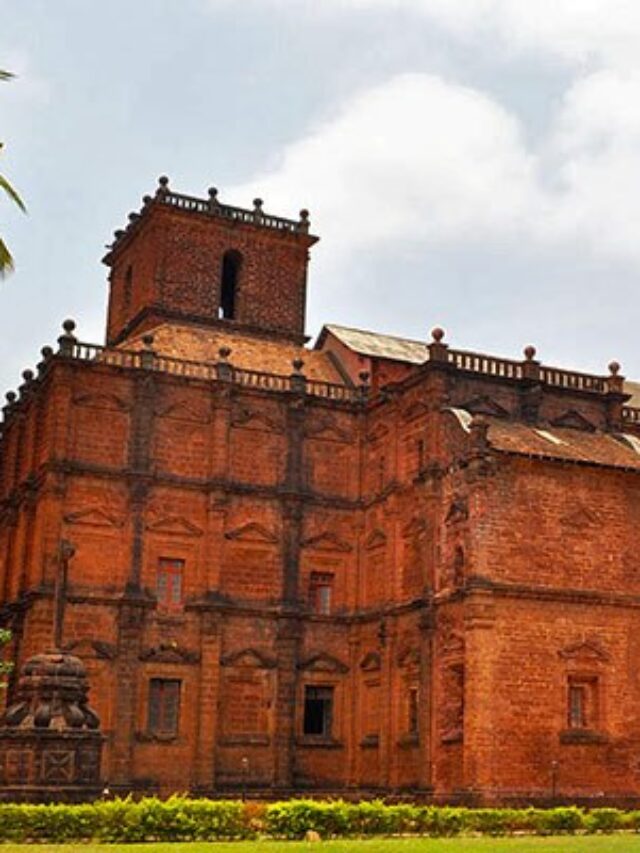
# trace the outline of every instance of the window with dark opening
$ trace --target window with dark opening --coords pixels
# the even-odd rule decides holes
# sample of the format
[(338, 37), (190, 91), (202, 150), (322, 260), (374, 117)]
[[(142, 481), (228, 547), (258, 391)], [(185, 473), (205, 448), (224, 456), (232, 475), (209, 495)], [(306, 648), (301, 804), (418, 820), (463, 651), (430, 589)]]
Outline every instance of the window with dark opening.
[(123, 300), (125, 308), (129, 308), (131, 303), (132, 298), (133, 276), (133, 268), (130, 264), (125, 272), (124, 285)]
[(155, 678), (150, 680), (149, 691), (148, 720), (148, 730), (150, 734), (169, 736), (175, 736), (178, 732), (180, 693), (180, 679), (165, 679)]
[(567, 717), (568, 727), (572, 729), (597, 729), (597, 713), (598, 709), (597, 690), (597, 678), (570, 676), (568, 683), (568, 700)]
[(418, 734), (418, 687), (411, 687), (408, 692), (408, 723), (407, 730), (409, 734), (416, 735)]
[(324, 615), (330, 615), (332, 606), (333, 580), (333, 575), (329, 573), (312, 572), (309, 585), (309, 598), (310, 608), (316, 613)]
[(158, 563), (157, 580), (156, 591), (158, 603), (163, 609), (178, 609), (182, 603), (182, 596), (184, 565), (184, 560), (180, 559), (168, 558), (161, 557)]
[(304, 735), (312, 735), (326, 737), (330, 737), (332, 730), (333, 702), (333, 687), (326, 687), (305, 686), (303, 731)]
[(239, 276), (242, 257), (240, 253), (234, 250), (229, 250), (223, 255), (222, 266), (219, 317), (223, 319), (234, 319), (236, 314), (237, 293)]

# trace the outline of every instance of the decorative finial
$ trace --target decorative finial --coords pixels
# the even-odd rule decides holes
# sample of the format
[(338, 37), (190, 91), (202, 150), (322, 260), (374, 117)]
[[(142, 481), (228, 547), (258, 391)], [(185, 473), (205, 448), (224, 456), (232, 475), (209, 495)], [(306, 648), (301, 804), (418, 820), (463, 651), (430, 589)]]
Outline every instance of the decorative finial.
[(15, 402), (17, 398), (17, 394), (13, 391), (10, 391), (5, 394), (5, 397), (8, 404), (11, 405)]
[(254, 212), (257, 213), (262, 213), (263, 200), (260, 198), (255, 198), (253, 201), (254, 208)]
[(158, 179), (158, 183), (160, 187), (164, 189), (168, 188), (169, 182), (169, 178), (165, 175), (161, 175)]
[(72, 319), (68, 318), (63, 321), (62, 326), (64, 332), (68, 335), (72, 335), (76, 327), (76, 322)]
[(142, 342), (146, 348), (150, 348), (153, 346), (154, 340), (154, 336), (151, 334), (145, 334), (142, 338)]
[(444, 339), (445, 333), (443, 329), (439, 327), (435, 327), (431, 332), (432, 339), (436, 343), (440, 343)]
[(34, 372), (30, 369), (25, 369), (22, 373), (22, 378), (24, 379), (25, 383), (29, 383), (33, 380), (34, 376)]
[(43, 346), (41, 349), (41, 353), (43, 360), (47, 360), (51, 358), (53, 354), (53, 350), (52, 347), (48, 346)]
[(359, 372), (358, 376), (362, 385), (367, 385), (370, 378), (370, 374), (369, 371), (364, 370)]
[(208, 190), (208, 195), (210, 199), (213, 203), (217, 201), (218, 189), (215, 187), (210, 187)]
[(130, 223), (132, 223), (136, 221), (139, 217), (139, 213), (133, 211), (128, 214), (128, 219)]
[(609, 371), (612, 376), (617, 376), (622, 366), (616, 361), (611, 361), (608, 366)]
[(119, 240), (125, 233), (126, 232), (122, 229), (118, 229), (114, 231), (114, 236), (116, 240)]
[(535, 359), (536, 353), (536, 349), (533, 345), (529, 345), (524, 348), (523, 353), (527, 361), (531, 361)]
[(305, 209), (301, 209), (299, 214), (301, 222), (308, 223), (310, 215), (309, 210)]
[(143, 196), (142, 201), (145, 206), (151, 203), (152, 201), (152, 197), (147, 194)]
[(231, 348), (227, 346), (222, 346), (218, 351), (220, 359), (225, 362), (229, 357), (231, 353)]
[(301, 373), (304, 362), (301, 358), (297, 358), (292, 361), (292, 365), (296, 373)]

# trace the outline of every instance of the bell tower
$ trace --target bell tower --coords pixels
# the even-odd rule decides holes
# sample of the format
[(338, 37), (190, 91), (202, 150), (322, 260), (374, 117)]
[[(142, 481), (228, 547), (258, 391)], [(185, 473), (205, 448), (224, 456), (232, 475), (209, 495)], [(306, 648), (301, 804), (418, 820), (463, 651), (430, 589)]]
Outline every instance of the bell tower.
[(212, 326), (236, 327), (246, 332), (279, 337), (301, 344), (305, 338), (306, 283), (309, 248), (319, 239), (309, 234), (309, 214), (303, 209), (297, 221), (264, 213), (261, 199), (255, 199), (251, 210), (220, 203), (215, 189), (209, 189), (207, 200), (180, 194), (170, 189), (168, 178), (161, 176), (155, 196), (144, 196), (142, 210), (130, 214), (127, 229), (115, 231), (115, 239), (102, 261), (110, 267), (107, 342), (111, 344), (121, 343), (130, 336), (161, 322), (177, 321)]

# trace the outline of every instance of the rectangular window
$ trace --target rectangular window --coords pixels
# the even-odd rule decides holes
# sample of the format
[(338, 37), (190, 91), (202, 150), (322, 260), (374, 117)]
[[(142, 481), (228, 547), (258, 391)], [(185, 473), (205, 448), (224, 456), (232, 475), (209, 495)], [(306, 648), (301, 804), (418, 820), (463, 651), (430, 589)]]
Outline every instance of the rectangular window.
[(408, 721), (407, 730), (409, 734), (418, 735), (418, 687), (411, 687), (408, 692)]
[(156, 589), (158, 604), (164, 609), (179, 609), (182, 603), (184, 560), (180, 559), (168, 558), (159, 558), (157, 576), (157, 585)]
[(306, 686), (304, 697), (304, 710), (303, 731), (304, 735), (330, 737), (332, 732), (333, 702), (333, 687), (324, 687)]
[(569, 729), (596, 729), (598, 725), (598, 709), (597, 678), (591, 677), (570, 676), (568, 680), (568, 694), (567, 721)]
[(148, 720), (148, 733), (167, 736), (174, 736), (178, 734), (179, 720), (180, 690), (181, 682), (177, 679), (163, 679), (155, 678), (150, 680), (149, 689)]
[(329, 615), (332, 609), (333, 587), (334, 578), (332, 574), (327, 573), (311, 572), (309, 588), (309, 602), (311, 610), (316, 613), (324, 615)]

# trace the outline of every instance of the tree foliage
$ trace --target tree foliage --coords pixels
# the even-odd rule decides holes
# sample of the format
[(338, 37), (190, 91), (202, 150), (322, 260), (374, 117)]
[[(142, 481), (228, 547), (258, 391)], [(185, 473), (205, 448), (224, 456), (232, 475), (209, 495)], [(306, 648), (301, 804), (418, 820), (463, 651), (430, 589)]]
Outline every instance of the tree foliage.
[[(0, 173), (0, 190), (15, 204), (24, 212), (26, 211), (25, 205), (18, 193), (9, 181)], [(0, 236), (0, 277), (4, 276), (13, 269), (14, 265), (13, 258), (4, 240)], [(10, 72), (0, 69), (0, 81), (10, 81), (14, 75)], [(0, 154), (4, 147), (4, 143), (0, 142)]]

